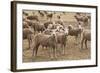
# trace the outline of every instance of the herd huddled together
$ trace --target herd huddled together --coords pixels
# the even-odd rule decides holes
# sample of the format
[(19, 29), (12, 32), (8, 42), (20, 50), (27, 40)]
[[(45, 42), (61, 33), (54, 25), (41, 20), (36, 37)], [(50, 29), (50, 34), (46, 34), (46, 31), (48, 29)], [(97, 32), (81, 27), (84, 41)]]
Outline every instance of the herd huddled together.
[[(69, 36), (73, 37), (74, 36), (76, 41), (74, 42), (81, 45), (80, 46), (79, 50), (82, 50), (83, 48), (84, 43), (85, 45), (84, 49), (85, 48), (87, 48), (87, 41), (90, 41), (91, 39), (91, 34), (90, 29), (85, 29), (84, 26), (88, 26), (89, 24), (90, 16), (82, 16), (81, 13), (75, 13), (77, 14), (73, 17), (75, 18), (77, 23), (77, 27), (72, 25), (71, 24), (67, 25), (62, 20), (60, 15), (57, 15), (57, 20), (52, 20), (53, 16), (57, 13), (56, 12), (52, 12), (50, 13), (46, 11), (37, 11), (37, 15), (33, 12), (32, 16), (31, 14), (30, 16), (28, 12), (23, 11), (23, 40), (26, 39), (27, 39), (29, 44), (29, 49), (28, 47), (29, 51), (31, 48), (33, 51), (32, 56), (35, 56), (36, 57), (38, 53), (38, 50), (40, 46), (43, 48), (49, 49), (50, 53), (50, 57), (53, 58), (57, 58), (56, 53), (58, 53), (57, 49), (60, 49), (60, 52), (63, 54), (65, 54), (65, 50), (67, 45), (68, 47), (67, 43), (69, 39), (68, 38)], [(45, 21), (41, 20), (45, 15), (46, 20)], [(79, 42), (78, 43), (78, 38), (81, 41)], [(63, 11), (62, 14), (65, 14)], [(60, 48), (59, 46), (60, 44)], [(75, 46), (77, 46), (76, 44)]]

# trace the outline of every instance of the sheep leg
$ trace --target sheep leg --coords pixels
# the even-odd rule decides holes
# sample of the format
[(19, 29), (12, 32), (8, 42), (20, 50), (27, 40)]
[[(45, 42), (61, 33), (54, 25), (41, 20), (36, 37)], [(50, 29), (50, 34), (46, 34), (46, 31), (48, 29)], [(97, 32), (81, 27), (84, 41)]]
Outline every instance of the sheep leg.
[(33, 51), (32, 57), (33, 56), (35, 56), (36, 46), (34, 46)]
[(57, 56), (56, 53), (57, 55), (56, 51), (57, 49), (55, 47), (54, 51), (55, 49), (55, 58), (57, 58)]
[(38, 46), (36, 46), (35, 56), (37, 56), (38, 48)]
[(53, 57), (56, 58), (56, 50), (57, 49), (53, 48)]
[(56, 52), (58, 52), (58, 54), (61, 54), (61, 50), (62, 46), (61, 45), (59, 49), (59, 45), (57, 45)]
[(31, 49), (32, 37), (30, 34), (28, 37), (29, 48), (27, 49)]
[[(35, 44), (35, 46), (33, 48), (32, 58), (33, 56), (35, 59), (36, 54), (35, 53), (37, 48)], [(33, 62), (33, 57), (32, 60)]]
[(51, 55), (51, 59), (53, 59), (53, 57), (54, 51), (53, 53), (53, 49), (52, 47), (50, 51)]
[(31, 49), (31, 45), (32, 41), (30, 38), (29, 43), (29, 49)]
[(65, 55), (65, 45), (63, 45), (63, 55)]
[(75, 36), (76, 42), (77, 42), (76, 45), (78, 44), (78, 36)]
[(50, 51), (48, 47), (47, 50), (50, 58)]
[(82, 38), (81, 45), (81, 49), (82, 51), (83, 47), (84, 38)]
[(39, 45), (35, 45), (33, 49), (33, 56), (37, 56), (37, 53)]
[(85, 41), (85, 45), (86, 49), (88, 49), (87, 46), (87, 38)]

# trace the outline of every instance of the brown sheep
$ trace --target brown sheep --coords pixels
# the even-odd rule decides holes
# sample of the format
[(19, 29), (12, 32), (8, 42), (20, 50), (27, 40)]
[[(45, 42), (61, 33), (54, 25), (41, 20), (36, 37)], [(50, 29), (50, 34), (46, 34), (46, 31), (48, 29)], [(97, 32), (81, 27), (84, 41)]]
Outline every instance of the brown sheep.
[(49, 24), (53, 24), (53, 22), (51, 21), (47, 21), (49, 22), (45, 22), (44, 25), (46, 29), (48, 28)]
[(38, 49), (41, 44), (42, 47), (46, 47), (47, 49), (47, 47), (51, 49), (51, 50), (52, 55), (51, 53), (52, 56), (50, 57), (54, 58), (52, 57), (56, 58), (56, 50), (55, 52), (56, 48), (56, 43), (55, 34), (52, 33), (51, 35), (47, 35), (42, 33), (39, 33), (35, 35), (34, 40), (33, 52), (33, 56), (37, 56)]
[(32, 38), (33, 31), (29, 28), (24, 28), (23, 31), (23, 39), (27, 39), (29, 44), (29, 50), (31, 48)]
[[(52, 29), (52, 30), (51, 29), (47, 29), (44, 31), (44, 34), (48, 34), (49, 35), (52, 34), (52, 31), (54, 31), (56, 33), (57, 47), (60, 44), (62, 49), (61, 50), (63, 51), (63, 54), (65, 54), (66, 41), (67, 41), (68, 30), (67, 29), (64, 29), (64, 30), (63, 29), (58, 30), (58, 29)], [(61, 31), (62, 30), (62, 31)]]
[(33, 20), (39, 21), (38, 16), (34, 16), (31, 15), (26, 17), (28, 18), (26, 19)]
[(89, 21), (89, 20), (88, 16), (75, 15), (74, 17), (75, 17), (78, 23), (84, 22), (83, 23), (84, 25), (82, 26), (87, 26)]
[(45, 30), (45, 26), (43, 24), (37, 23), (32, 23), (32, 28), (34, 29), (34, 33), (39, 32), (43, 32)]
[(26, 21), (29, 26), (34, 30), (34, 34), (37, 32), (43, 32), (45, 30), (45, 26), (39, 22), (34, 21), (30, 20), (28, 20)]
[(81, 45), (81, 49), (83, 49), (83, 44), (85, 44), (85, 48), (88, 49), (87, 46), (87, 41), (91, 41), (91, 32), (89, 30), (85, 30), (84, 32), (83, 30), (82, 36)]
[(73, 36), (77, 37), (75, 38), (77, 39), (79, 34), (81, 34), (83, 29), (77, 28), (73, 28), (70, 24), (68, 27), (68, 35)]
[(65, 50), (67, 38), (67, 33), (63, 33), (57, 32), (56, 34), (57, 44), (60, 44), (63, 52), (63, 54), (65, 54)]
[(23, 28), (29, 28), (31, 27), (27, 24), (28, 23), (24, 21), (23, 24)]

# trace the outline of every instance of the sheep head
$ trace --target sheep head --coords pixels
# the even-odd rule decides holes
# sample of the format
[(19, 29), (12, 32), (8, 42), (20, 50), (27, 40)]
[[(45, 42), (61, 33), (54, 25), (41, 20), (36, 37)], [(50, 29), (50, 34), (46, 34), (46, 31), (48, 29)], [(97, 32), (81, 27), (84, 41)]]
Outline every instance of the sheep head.
[(69, 25), (68, 28), (70, 30), (73, 28), (72, 25)]

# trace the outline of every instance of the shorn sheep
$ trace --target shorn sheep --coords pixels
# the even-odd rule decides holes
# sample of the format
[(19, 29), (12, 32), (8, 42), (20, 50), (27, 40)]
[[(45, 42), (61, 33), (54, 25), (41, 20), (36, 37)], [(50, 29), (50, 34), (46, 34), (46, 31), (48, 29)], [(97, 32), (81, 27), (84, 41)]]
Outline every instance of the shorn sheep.
[(87, 46), (87, 41), (91, 41), (91, 32), (89, 30), (85, 30), (84, 32), (83, 30), (82, 36), (81, 45), (81, 49), (83, 49), (83, 44), (85, 44), (85, 48), (88, 49)]
[(41, 33), (36, 34), (34, 38), (33, 52), (33, 56), (37, 56), (37, 53), (40, 45), (43, 47), (50, 48), (51, 52), (51, 58), (56, 58), (56, 40), (55, 33), (53, 31), (51, 35), (49, 35)]

